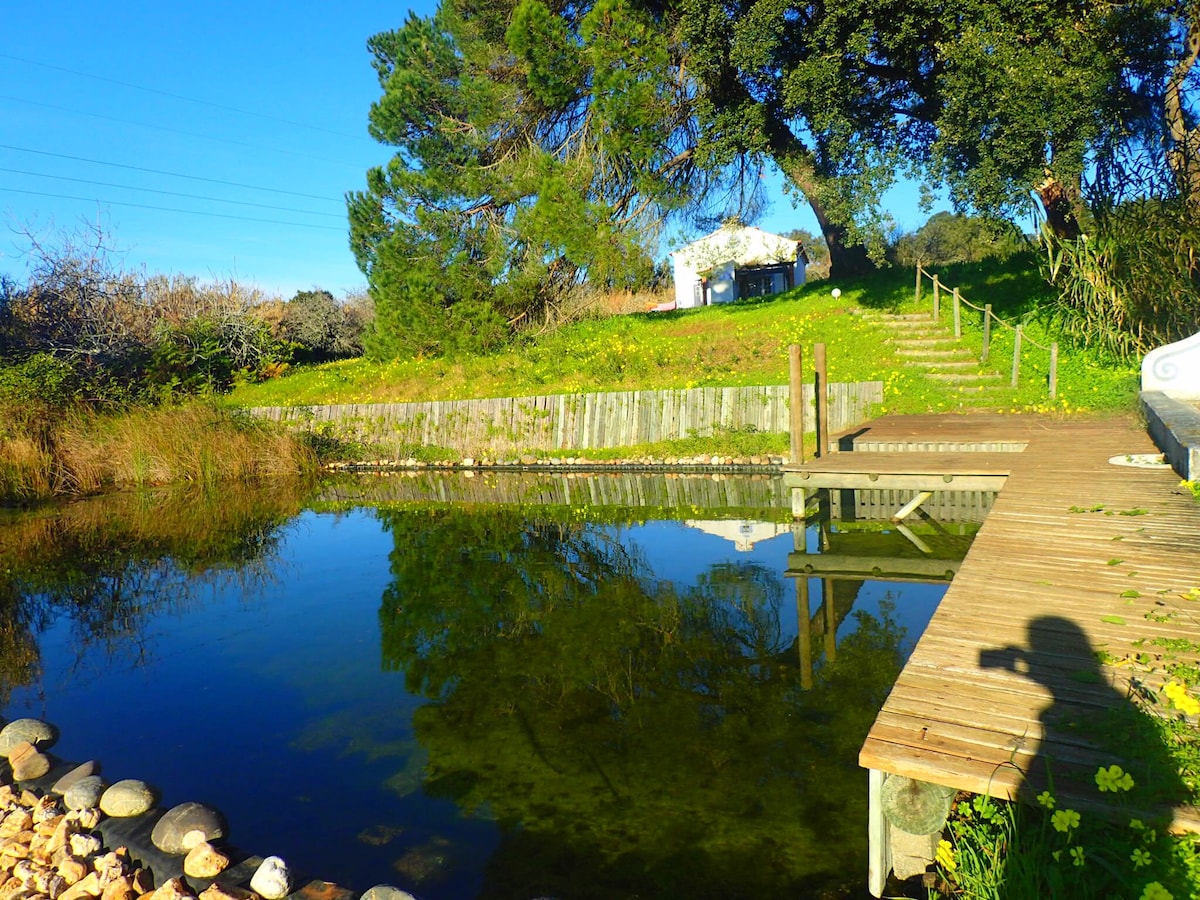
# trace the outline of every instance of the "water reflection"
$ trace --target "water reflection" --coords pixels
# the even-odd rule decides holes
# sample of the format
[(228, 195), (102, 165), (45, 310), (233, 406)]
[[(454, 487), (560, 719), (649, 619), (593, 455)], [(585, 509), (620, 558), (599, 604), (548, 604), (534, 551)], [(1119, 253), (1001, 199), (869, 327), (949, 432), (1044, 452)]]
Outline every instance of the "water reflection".
[(32, 514), (6, 514), (0, 525), (0, 703), (7, 703), (14, 688), (32, 683), (41, 672), (38, 635), (60, 619), (69, 622), (79, 670), (91, 663), (89, 651), (96, 649), (109, 665), (145, 666), (153, 649), (143, 640), (146, 623), (159, 614), (182, 614), (202, 603), (202, 595), (228, 582), (245, 597), (253, 596), (255, 584), (270, 576), (269, 560), (280, 542), (280, 525), (298, 513), (307, 487), (282, 479), (264, 490), (218, 495), (184, 491), (118, 493), (57, 506), (47, 506)]
[[(323, 487), (321, 510), (298, 515), (300, 494), (242, 492), (215, 505), (126, 497), (1, 525), (0, 633), (11, 700), (5, 714), (45, 714), (69, 737), (88, 731), (63, 755), (112, 757), (109, 768), (157, 783), (168, 801), (204, 799), (228, 813), (238, 845), (302, 862), (313, 874), (361, 889), (382, 881), (397, 883), (425, 898), (505, 898), (840, 896), (859, 888), (865, 855), (866, 782), (856, 763), (858, 747), (941, 588), (801, 572), (794, 561), (844, 555), (839, 541), (878, 543), (895, 529), (834, 521), (793, 528), (786, 508), (747, 509), (747, 496), (773, 497), (771, 484), (707, 483), (736, 504), (723, 510), (662, 507), (687, 498), (690, 486), (572, 480), (553, 490), (495, 482), (503, 496), (573, 496), (571, 504), (488, 503), (481, 478), (468, 487), (430, 484), (442, 497), (472, 491), (470, 504), (410, 496), (364, 510), (352, 482)], [(138, 710), (154, 728), (108, 737), (114, 708)], [(642, 508), (579, 504), (584, 495), (651, 498)], [(713, 533), (727, 521), (757, 537), (749, 550)], [(221, 700), (204, 719), (196, 702), (197, 683)], [(219, 740), (181, 741), (201, 723), (216, 724)]]
[(492, 815), (508, 837), (489, 865), (484, 896), (612, 897), (650, 889), (654, 896), (760, 897), (792, 892), (807, 896), (854, 879), (847, 870), (864, 852), (864, 781), (855, 763), (858, 746), (900, 667), (903, 631), (885, 608), (879, 617), (842, 610), (855, 624), (836, 649), (831, 626), (825, 665), (801, 678), (804, 636), (783, 630), (786, 581), (779, 569), (741, 560), (712, 563), (689, 586), (662, 581), (624, 530), (550, 522), (514, 512), (481, 516), (471, 509), (381, 513), (396, 546), (389, 559), (393, 577), (380, 610), (385, 665), (405, 672), (409, 688), (434, 701), (418, 709), (413, 725), (430, 758), (425, 788), (471, 812)]

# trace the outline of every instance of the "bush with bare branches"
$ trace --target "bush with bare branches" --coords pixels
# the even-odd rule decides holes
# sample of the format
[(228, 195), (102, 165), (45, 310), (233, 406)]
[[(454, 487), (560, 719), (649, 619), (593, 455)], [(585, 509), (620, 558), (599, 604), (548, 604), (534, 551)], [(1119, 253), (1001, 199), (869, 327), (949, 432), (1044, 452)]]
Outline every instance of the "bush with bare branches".
[(71, 232), (60, 232), (49, 239), (29, 228), (21, 229), (30, 262), (25, 282), (0, 277), (0, 398), (18, 399), (32, 385), (48, 401), (120, 402), (227, 388), (239, 377), (255, 377), (276, 371), (286, 362), (287, 348), (256, 313), (267, 297), (230, 279), (205, 283), (188, 276), (147, 275), (118, 265), (109, 235), (99, 223)]

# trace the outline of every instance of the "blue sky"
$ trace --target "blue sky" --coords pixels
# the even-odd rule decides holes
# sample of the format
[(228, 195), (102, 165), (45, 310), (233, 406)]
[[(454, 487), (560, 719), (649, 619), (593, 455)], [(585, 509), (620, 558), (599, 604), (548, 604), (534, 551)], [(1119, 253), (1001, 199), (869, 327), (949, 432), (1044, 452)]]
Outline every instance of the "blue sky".
[[(18, 3), (6, 9), (0, 53), (0, 272), (21, 277), (24, 266), (22, 228), (63, 230), (100, 219), (109, 230), (126, 266), (197, 276), (203, 280), (234, 278), (288, 298), (296, 291), (320, 286), (340, 295), (365, 283), (348, 248), (343, 195), (363, 185), (365, 170), (390, 158), (387, 149), (366, 134), (367, 110), (380, 91), (364, 45), (369, 35), (402, 25), (409, 8), (373, 0), (277, 3), (192, 3), (63, 1), (51, 4)], [(776, 190), (772, 209), (758, 224), (766, 229), (815, 228), (815, 219)], [(904, 227), (917, 227), (927, 216), (916, 209), (913, 190), (903, 189), (888, 198), (892, 214)], [(432, 13), (432, 3), (410, 7), (420, 14)]]

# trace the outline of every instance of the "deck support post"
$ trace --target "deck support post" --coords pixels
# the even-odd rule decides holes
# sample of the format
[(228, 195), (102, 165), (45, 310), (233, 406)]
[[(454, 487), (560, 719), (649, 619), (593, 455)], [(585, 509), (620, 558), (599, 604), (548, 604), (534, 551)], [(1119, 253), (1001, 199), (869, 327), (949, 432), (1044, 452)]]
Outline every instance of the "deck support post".
[(883, 812), (882, 795), (885, 773), (875, 769), (869, 769), (868, 782), (868, 890), (872, 896), (878, 898), (882, 897), (891, 865), (889, 827)]
[(794, 522), (803, 522), (807, 517), (808, 491), (802, 487), (794, 487), (790, 490), (791, 510), (791, 514)]

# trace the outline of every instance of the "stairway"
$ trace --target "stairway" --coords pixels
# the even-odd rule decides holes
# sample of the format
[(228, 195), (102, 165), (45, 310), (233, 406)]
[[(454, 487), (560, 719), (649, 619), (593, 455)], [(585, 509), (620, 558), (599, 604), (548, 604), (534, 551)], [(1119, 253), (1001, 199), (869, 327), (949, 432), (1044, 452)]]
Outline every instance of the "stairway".
[(928, 313), (893, 314), (889, 313), (871, 313), (870, 318), (885, 326), (892, 334), (890, 341), (897, 359), (923, 370), (928, 378), (938, 382), (973, 386), (980, 391), (1006, 387), (1000, 374), (981, 366), (976, 355), (962, 346), (947, 327), (933, 321)]

